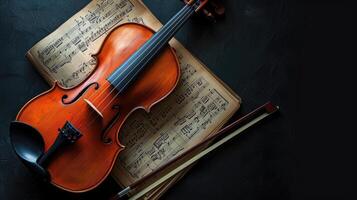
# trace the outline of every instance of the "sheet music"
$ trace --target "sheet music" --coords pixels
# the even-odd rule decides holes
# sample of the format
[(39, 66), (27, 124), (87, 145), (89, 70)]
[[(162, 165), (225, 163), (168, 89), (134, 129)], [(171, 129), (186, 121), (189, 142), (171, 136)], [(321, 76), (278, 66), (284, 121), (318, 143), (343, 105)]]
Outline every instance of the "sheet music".
[(173, 93), (153, 108), (149, 114), (142, 110), (136, 112), (129, 117), (122, 128), (119, 138), (122, 144), (126, 146), (125, 150), (121, 152), (112, 173), (114, 178), (119, 181), (122, 185), (128, 185), (148, 174), (175, 157), (178, 156), (216, 131), (230, 118), (239, 107), (239, 100), (230, 94), (226, 89), (211, 73), (206, 70), (200, 62), (196, 59), (180, 44), (176, 41), (172, 41), (171, 44), (175, 48), (181, 68), (181, 77), (179, 83)]
[[(120, 133), (120, 140), (126, 147), (119, 157), (117, 162), (112, 171), (112, 175), (121, 185), (128, 185), (154, 170), (164, 163), (188, 149), (219, 129), (234, 113), (239, 107), (240, 99), (230, 91), (177, 41), (173, 39), (169, 43), (176, 51), (181, 69), (181, 78), (177, 87), (169, 97), (152, 108), (151, 114), (147, 114), (142, 110), (133, 113), (126, 121)], [(161, 26), (160, 22), (154, 17), (140, 0), (94, 0), (55, 31), (35, 45), (28, 53), (29, 57), (48, 80), (58, 80), (65, 87), (70, 88), (76, 86), (92, 72), (96, 64), (91, 55), (97, 53), (106, 35), (115, 27), (125, 22), (131, 21), (145, 24), (157, 31)]]
[(150, 114), (143, 112), (137, 112), (125, 123), (119, 140), (127, 147), (120, 155), (118, 165), (130, 173), (130, 177), (136, 180), (142, 177), (190, 147), (197, 141), (201, 140), (203, 135), (207, 135), (207, 131), (214, 129), (213, 126), (217, 126), (217, 122), (227, 115), (226, 110), (233, 110), (229, 104), (232, 104), (231, 100), (226, 97), (222, 96), (218, 90), (210, 84), (209, 80), (192, 65), (182, 60), (182, 56), (179, 56), (182, 66), (181, 71), (182, 75), (179, 84), (173, 94), (171, 95), (158, 106), (154, 108)]

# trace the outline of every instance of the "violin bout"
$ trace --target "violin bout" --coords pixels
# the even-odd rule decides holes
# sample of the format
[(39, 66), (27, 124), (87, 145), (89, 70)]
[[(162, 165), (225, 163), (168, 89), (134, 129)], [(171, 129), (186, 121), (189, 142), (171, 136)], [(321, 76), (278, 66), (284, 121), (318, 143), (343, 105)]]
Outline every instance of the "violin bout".
[[(151, 29), (143, 25), (131, 23), (127, 23), (117, 27), (108, 35), (96, 57), (97, 61), (97, 66), (93, 73), (80, 85), (68, 90), (61, 87), (55, 83), (52, 89), (32, 99), (21, 109), (16, 118), (15, 126), (19, 125), (26, 128), (13, 128), (12, 141), (14, 145), (19, 144), (16, 139), (20, 138), (22, 143), (33, 142), (34, 138), (43, 138), (43, 142), (36, 142), (44, 147), (32, 148), (21, 152), (15, 150), (20, 148), (13, 147), (20, 158), (27, 159), (23, 154), (32, 155), (30, 162), (40, 170), (40, 165), (48, 171), (50, 183), (62, 189), (72, 192), (84, 192), (92, 189), (99, 185), (109, 174), (120, 151), (124, 148), (118, 139), (119, 130), (128, 116), (137, 109), (144, 109), (148, 112), (153, 105), (159, 102), (172, 92), (179, 79), (180, 71), (177, 59), (173, 50), (167, 45), (157, 57), (139, 75), (133, 84), (128, 87), (123, 94), (118, 94), (106, 78), (141, 47), (154, 33)], [(32, 136), (26, 137), (30, 131)], [(34, 148), (37, 152), (31, 152)], [(37, 137), (37, 133), (42, 137)]]

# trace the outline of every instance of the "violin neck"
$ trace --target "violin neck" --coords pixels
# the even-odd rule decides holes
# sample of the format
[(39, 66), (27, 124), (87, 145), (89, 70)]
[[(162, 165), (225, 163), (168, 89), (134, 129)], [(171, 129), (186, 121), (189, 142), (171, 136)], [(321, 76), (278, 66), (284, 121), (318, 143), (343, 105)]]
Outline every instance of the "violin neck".
[(200, 6), (200, 0), (197, 0), (196, 2), (190, 5), (185, 6), (174, 16), (156, 33), (130, 57), (107, 78), (111, 85), (120, 93), (121, 93), (135, 80), (138, 75), (149, 63), (167, 44), (173, 37), (176, 33), (195, 12), (195, 10)]

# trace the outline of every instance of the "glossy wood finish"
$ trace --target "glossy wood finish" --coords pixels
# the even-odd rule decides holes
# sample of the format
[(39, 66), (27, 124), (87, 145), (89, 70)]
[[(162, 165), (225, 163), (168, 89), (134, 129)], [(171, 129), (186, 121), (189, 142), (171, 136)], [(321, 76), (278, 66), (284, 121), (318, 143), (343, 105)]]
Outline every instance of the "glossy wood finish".
[[(153, 35), (153, 31), (142, 25), (130, 23), (118, 27), (109, 34), (103, 44), (102, 48), (96, 56), (97, 60), (97, 67), (90, 77), (80, 85), (70, 90), (63, 89), (55, 83), (52, 89), (34, 98), (25, 105), (17, 116), (17, 120), (28, 124), (36, 128), (41, 134), (45, 142), (46, 151), (52, 145), (60, 129), (68, 119), (84, 135), (74, 144), (67, 147), (56, 155), (50, 162), (48, 169), (51, 176), (51, 183), (60, 188), (72, 192), (82, 192), (90, 190), (97, 186), (108, 176), (119, 153), (123, 148), (118, 138), (120, 128), (128, 116), (137, 109), (142, 108), (149, 112), (150, 108), (168, 95), (175, 87), (179, 79), (179, 66), (175, 54), (169, 46), (142, 72), (137, 80), (121, 96), (116, 96), (117, 92), (111, 87), (106, 78), (144, 43)], [(74, 99), (85, 87), (94, 82), (100, 83), (97, 90), (93, 85), (74, 103), (67, 105), (62, 103), (62, 95), (68, 95), (67, 101)], [(116, 120), (112, 127), (105, 133), (102, 132), (114, 118)], [(112, 141), (108, 144), (104, 143), (101, 138), (104, 133)], [(93, 106), (98, 110), (94, 112)]]

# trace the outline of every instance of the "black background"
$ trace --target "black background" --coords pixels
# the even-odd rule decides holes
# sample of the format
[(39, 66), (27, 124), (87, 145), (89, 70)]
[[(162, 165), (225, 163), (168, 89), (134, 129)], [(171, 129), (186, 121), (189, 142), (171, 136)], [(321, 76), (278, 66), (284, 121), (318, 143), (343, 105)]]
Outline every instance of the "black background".
[[(164, 199), (325, 199), (353, 199), (356, 179), (354, 160), (354, 135), (353, 117), (346, 117), (354, 112), (352, 97), (355, 75), (352, 71), (355, 66), (351, 61), (356, 56), (352, 40), (353, 34), (351, 30), (355, 25), (352, 6), (342, 2), (338, 3), (322, 1), (299, 2), (284, 0), (223, 0), (226, 6), (226, 18), (213, 24), (198, 18), (189, 21), (183, 29), (177, 34), (177, 38), (195, 55), (242, 97), (243, 103), (239, 113), (245, 113), (270, 100), (281, 107), (280, 114), (276, 115), (243, 134), (202, 160), (179, 182), (165, 194)], [(11, 149), (8, 130), (9, 122), (14, 119), (21, 106), (31, 98), (49, 87), (24, 56), (27, 50), (87, 4), (89, 0), (64, 1), (0, 0), (0, 7), (0, 163), (0, 199), (105, 199), (119, 190), (111, 178), (94, 191), (85, 194), (75, 195), (63, 192), (34, 178), (20, 162)], [(162, 22), (166, 22), (182, 5), (180, 1), (144, 0), (146, 4)]]

